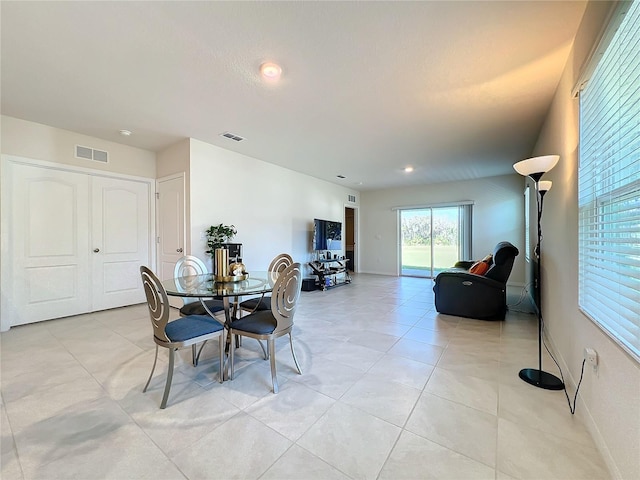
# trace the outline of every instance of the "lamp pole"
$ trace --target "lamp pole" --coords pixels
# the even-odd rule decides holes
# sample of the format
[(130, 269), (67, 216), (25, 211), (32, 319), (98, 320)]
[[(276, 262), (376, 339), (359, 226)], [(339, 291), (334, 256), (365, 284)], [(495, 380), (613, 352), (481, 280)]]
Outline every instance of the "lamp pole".
[[(537, 286), (536, 298), (538, 322), (538, 348), (539, 356), (538, 369), (522, 369), (519, 373), (519, 377), (526, 382), (537, 387), (550, 390), (562, 390), (564, 387), (563, 381), (554, 375), (542, 370), (542, 351), (543, 319), (542, 315), (541, 257), (542, 230), (541, 225), (543, 202), (544, 195), (551, 187), (551, 182), (540, 182), (541, 173), (538, 175), (529, 175), (535, 181), (536, 193), (537, 217), (537, 242), (535, 253), (537, 262), (536, 269), (536, 288)], [(544, 189), (539, 185), (545, 183)]]

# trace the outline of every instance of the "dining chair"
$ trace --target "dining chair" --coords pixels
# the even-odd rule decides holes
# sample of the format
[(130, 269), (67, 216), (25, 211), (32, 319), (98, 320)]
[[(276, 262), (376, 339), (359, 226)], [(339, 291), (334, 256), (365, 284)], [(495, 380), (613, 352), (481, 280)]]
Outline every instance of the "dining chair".
[[(183, 297), (184, 306), (179, 309), (181, 316), (198, 315), (205, 315), (214, 314), (218, 312), (224, 311), (223, 300), (217, 299), (203, 300), (210, 312), (204, 307), (199, 299)], [(205, 274), (209, 273), (207, 268), (203, 261), (196, 256), (187, 255), (180, 258), (176, 263), (174, 270), (174, 278), (179, 278)]]
[(150, 375), (143, 389), (146, 392), (152, 378), (157, 362), (159, 347), (169, 348), (169, 363), (164, 393), (159, 408), (164, 409), (167, 403), (173, 375), (175, 355), (176, 351), (183, 347), (193, 346), (197, 343), (206, 341), (213, 338), (218, 337), (219, 341), (219, 360), (220, 364), (219, 379), (222, 384), (224, 365), (224, 326), (209, 315), (194, 315), (182, 317), (169, 322), (170, 308), (166, 291), (157, 276), (147, 267), (141, 266), (140, 271), (147, 302), (150, 318), (152, 324), (156, 348), (154, 361)]
[[(257, 310), (232, 322), (229, 331), (229, 335), (245, 336), (259, 340), (266, 340), (268, 347), (267, 351), (270, 358), (273, 392), (278, 394), (278, 386), (276, 373), (275, 344), (275, 339), (288, 334), (292, 354), (298, 373), (302, 374), (294, 349), (292, 336), (293, 320), (302, 285), (302, 273), (300, 263), (293, 263), (278, 274), (270, 299), (270, 310)], [(229, 379), (233, 380), (234, 370), (234, 348), (230, 348), (230, 370)]]
[[(248, 299), (242, 302), (240, 302), (239, 307), (241, 311), (250, 312), (264, 310), (262, 311), (271, 310), (271, 299), (269, 295), (264, 294), (261, 296)], [(278, 276), (278, 273), (282, 271), (294, 263), (291, 256), (285, 253), (283, 253), (276, 256), (271, 262), (268, 268), (269, 281), (274, 284)]]

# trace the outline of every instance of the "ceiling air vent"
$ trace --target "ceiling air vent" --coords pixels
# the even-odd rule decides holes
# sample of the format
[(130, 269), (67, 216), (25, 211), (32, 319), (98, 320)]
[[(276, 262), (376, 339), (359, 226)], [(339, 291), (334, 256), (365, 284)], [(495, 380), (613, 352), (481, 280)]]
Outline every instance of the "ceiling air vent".
[(352, 203), (355, 203), (356, 201), (356, 196), (354, 195), (348, 195), (348, 201)]
[(103, 163), (108, 163), (108, 152), (87, 147), (78, 145), (76, 145), (75, 153), (75, 157), (78, 158), (86, 159)]
[(239, 142), (245, 140), (245, 138), (239, 136), (229, 132), (225, 132), (221, 134), (220, 135), (220, 136)]

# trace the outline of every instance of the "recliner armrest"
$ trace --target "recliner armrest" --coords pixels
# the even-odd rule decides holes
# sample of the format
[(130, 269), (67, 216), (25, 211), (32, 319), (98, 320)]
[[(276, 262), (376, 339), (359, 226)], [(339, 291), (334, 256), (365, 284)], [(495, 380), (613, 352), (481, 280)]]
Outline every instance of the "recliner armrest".
[(454, 278), (462, 282), (468, 281), (466, 282), (478, 283), (487, 286), (501, 289), (505, 289), (505, 284), (502, 283), (484, 276), (471, 273), (464, 271), (443, 271), (435, 277), (436, 284), (445, 280)]

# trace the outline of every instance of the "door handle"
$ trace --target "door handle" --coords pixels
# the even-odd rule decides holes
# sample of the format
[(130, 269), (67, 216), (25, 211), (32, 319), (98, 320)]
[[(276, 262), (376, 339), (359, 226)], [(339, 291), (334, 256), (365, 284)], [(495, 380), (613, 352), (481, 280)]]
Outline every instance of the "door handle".
[(92, 251), (95, 253), (99, 253), (100, 249), (98, 248), (96, 248)]
[(178, 248), (176, 251), (179, 253), (182, 253), (183, 252), (183, 248)]

